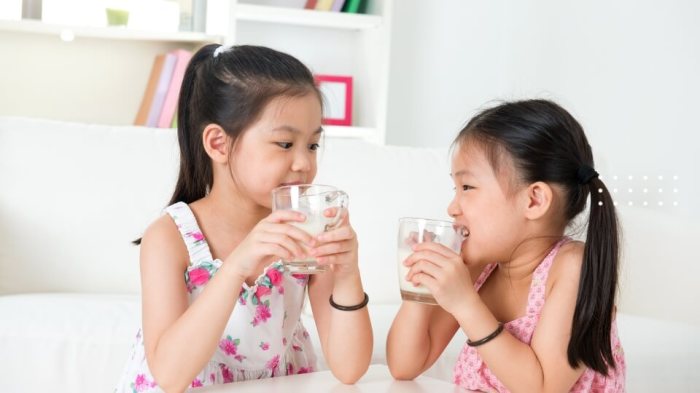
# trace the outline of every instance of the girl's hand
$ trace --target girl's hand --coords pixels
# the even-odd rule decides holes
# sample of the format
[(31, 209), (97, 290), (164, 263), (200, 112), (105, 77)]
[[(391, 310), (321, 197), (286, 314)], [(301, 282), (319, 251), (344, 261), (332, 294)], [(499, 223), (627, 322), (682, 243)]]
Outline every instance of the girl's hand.
[(412, 246), (413, 253), (402, 263), (410, 268), (406, 279), (414, 284), (423, 285), (428, 289), (442, 308), (454, 315), (456, 310), (464, 310), (477, 295), (468, 269), (460, 255), (442, 244), (434, 242), (423, 242)]
[(231, 264), (236, 275), (240, 275), (244, 280), (259, 273), (260, 267), (268, 264), (278, 258), (289, 260), (295, 257), (300, 258), (307, 256), (300, 244), (310, 245), (313, 240), (311, 235), (289, 223), (294, 221), (301, 222), (305, 221), (305, 214), (289, 210), (277, 210), (259, 222), (236, 248), (224, 261), (225, 265)]
[[(337, 225), (332, 230), (323, 233), (315, 237), (313, 247), (309, 252), (311, 256), (315, 257), (319, 265), (331, 265), (331, 269), (335, 273), (335, 277), (355, 273), (359, 274), (358, 261), (358, 244), (356, 234), (349, 222), (349, 215), (347, 209), (342, 209), (341, 216)], [(331, 217), (335, 216), (337, 212), (337, 208), (329, 208), (323, 214), (327, 217)]]

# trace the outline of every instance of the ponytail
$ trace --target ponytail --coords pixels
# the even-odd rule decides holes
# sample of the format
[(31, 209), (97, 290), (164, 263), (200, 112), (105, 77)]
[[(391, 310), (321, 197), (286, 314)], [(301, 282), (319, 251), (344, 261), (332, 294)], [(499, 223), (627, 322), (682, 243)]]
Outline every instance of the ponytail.
[[(180, 201), (187, 203), (193, 202), (204, 197), (211, 186), (213, 179), (211, 164), (201, 142), (201, 133), (195, 132), (198, 125), (192, 115), (190, 109), (195, 99), (195, 86), (197, 70), (200, 64), (211, 56), (217, 45), (213, 44), (204, 47), (193, 56), (185, 70), (178, 100), (177, 115), (177, 130), (180, 155), (178, 176), (175, 188), (169, 202), (168, 206)], [(135, 245), (140, 245), (142, 237), (131, 242)]]
[(599, 178), (593, 178), (588, 184), (580, 187), (589, 187), (591, 196), (590, 212), (579, 285), (572, 326), (571, 337), (567, 351), (568, 361), (572, 367), (577, 367), (581, 362), (598, 373), (606, 375), (609, 367), (616, 368), (611, 346), (611, 328), (615, 304), (618, 276), (619, 254), (619, 228), (613, 200), (604, 183)]
[(178, 105), (178, 141), (180, 149), (180, 165), (178, 177), (175, 188), (168, 205), (181, 201), (188, 204), (204, 197), (212, 185), (213, 177), (211, 163), (201, 141), (202, 133), (197, 129), (202, 126), (192, 114), (192, 108), (197, 107), (195, 91), (196, 87), (196, 77), (200, 62), (209, 60), (213, 56), (212, 52), (217, 46), (213, 44), (208, 46), (209, 50), (200, 50), (189, 63), (184, 75)]

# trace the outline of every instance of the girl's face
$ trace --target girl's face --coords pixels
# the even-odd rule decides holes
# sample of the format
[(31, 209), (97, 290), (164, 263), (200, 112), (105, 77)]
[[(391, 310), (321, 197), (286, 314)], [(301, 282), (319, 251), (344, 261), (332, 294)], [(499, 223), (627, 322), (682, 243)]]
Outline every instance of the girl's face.
[(322, 131), (321, 124), (322, 112), (319, 100), (313, 93), (298, 97), (277, 97), (267, 104), (257, 121), (241, 135), (235, 146), (231, 160), (232, 171), (238, 190), (261, 206), (271, 208), (271, 191), (278, 186), (293, 184), (311, 183), (317, 172), (317, 151)]
[(518, 186), (512, 161), (503, 155), (498, 158), (499, 166), (497, 171), (492, 167), (481, 145), (470, 141), (461, 142), (455, 151), (452, 160), (452, 175), (455, 186), (455, 195), (448, 208), (448, 213), (454, 218), (455, 224), (463, 227), (468, 235), (462, 246), (462, 258), (471, 266), (510, 261), (512, 251), (520, 241), (517, 237), (526, 222), (518, 206)]

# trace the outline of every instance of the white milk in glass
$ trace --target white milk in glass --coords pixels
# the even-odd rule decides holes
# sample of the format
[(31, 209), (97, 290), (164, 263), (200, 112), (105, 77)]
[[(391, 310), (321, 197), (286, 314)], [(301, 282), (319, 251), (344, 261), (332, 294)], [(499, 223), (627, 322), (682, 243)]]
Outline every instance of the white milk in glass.
[[(432, 304), (434, 301), (430, 292), (427, 288), (422, 285), (414, 286), (414, 284), (406, 280), (406, 276), (410, 269), (402, 263), (414, 252), (409, 247), (399, 247), (398, 252), (398, 259), (399, 281), (402, 297), (415, 298), (416, 301), (422, 301), (420, 299), (425, 302), (427, 300)], [(419, 296), (421, 295), (428, 295), (426, 296)]]
[[(318, 235), (324, 232), (328, 221), (325, 217), (321, 217), (312, 215), (307, 212), (303, 212), (306, 216), (306, 220), (303, 222), (290, 222), (290, 224), (303, 230), (312, 236)], [(288, 270), (293, 273), (299, 271), (304, 271), (306, 274), (319, 272), (323, 272), (327, 270), (327, 266), (318, 266), (316, 259), (312, 257), (309, 257), (305, 259), (296, 259), (286, 262)], [(302, 244), (302, 248), (306, 251), (309, 249), (306, 246)]]

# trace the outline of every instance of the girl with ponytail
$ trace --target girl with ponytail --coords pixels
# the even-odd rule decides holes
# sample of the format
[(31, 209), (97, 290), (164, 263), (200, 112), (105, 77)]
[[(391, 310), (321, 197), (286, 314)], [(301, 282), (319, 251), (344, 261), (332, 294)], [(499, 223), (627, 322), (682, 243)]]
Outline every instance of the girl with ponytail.
[[(313, 182), (317, 169), (316, 155), (323, 132), (321, 97), (310, 70), (294, 57), (268, 48), (255, 46), (226, 47), (214, 44), (203, 47), (193, 55), (185, 73), (178, 104), (178, 139), (180, 150), (180, 169), (175, 189), (164, 215), (153, 222), (136, 243), (141, 245), (142, 324), (116, 392), (180, 392), (193, 387), (311, 372), (317, 367), (314, 347), (300, 317), (304, 298), (307, 292), (327, 365), (340, 382), (353, 383), (367, 371), (372, 351), (372, 333), (357, 262), (357, 238), (344, 211), (338, 227), (314, 237), (290, 223), (306, 220), (302, 213), (291, 211), (271, 211), (271, 191), (278, 186)], [(289, 274), (280, 260), (312, 254), (319, 263), (333, 265), (326, 273), (312, 276)]]
[[(431, 367), (459, 328), (469, 337), (454, 368), (454, 382), (464, 388), (482, 391), (513, 392), (624, 392), (625, 362), (615, 323), (619, 254), (619, 231), (614, 204), (609, 192), (595, 170), (591, 148), (580, 124), (563, 108), (548, 100), (529, 100), (505, 103), (483, 111), (470, 120), (455, 140), (452, 162), (455, 195), (447, 210), (464, 236), (460, 256), (438, 243), (419, 243), (404, 263), (410, 267), (407, 278), (415, 284), (427, 286), (441, 307), (404, 302), (393, 323), (387, 342), (387, 359), (392, 374), (399, 379), (411, 379)], [(564, 234), (579, 214), (588, 214), (586, 243), (575, 241)]]

